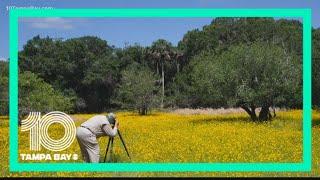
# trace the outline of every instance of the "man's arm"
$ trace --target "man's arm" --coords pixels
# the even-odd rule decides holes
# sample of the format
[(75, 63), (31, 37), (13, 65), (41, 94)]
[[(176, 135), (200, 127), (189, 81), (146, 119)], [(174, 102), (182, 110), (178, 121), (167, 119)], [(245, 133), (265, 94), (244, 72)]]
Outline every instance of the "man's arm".
[(102, 130), (103, 128), (103, 130), (108, 136), (113, 137), (117, 135), (117, 131), (118, 127), (117, 122), (115, 126), (112, 130), (112, 128), (110, 124), (107, 124), (103, 125)]

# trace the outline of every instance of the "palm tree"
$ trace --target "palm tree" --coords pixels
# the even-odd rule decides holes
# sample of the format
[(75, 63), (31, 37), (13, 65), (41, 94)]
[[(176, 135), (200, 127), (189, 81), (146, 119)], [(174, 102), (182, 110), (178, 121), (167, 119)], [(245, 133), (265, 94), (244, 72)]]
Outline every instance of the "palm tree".
[[(159, 75), (161, 73), (161, 80), (160, 80), (162, 87), (162, 95), (160, 107), (163, 108), (164, 104), (165, 88), (165, 63), (166, 61), (171, 62), (177, 57), (177, 54), (174, 48), (171, 43), (165, 40), (161, 39), (160, 39), (156, 41), (155, 41), (149, 49), (148, 47), (148, 51), (147, 53), (151, 60), (156, 70), (156, 73)], [(158, 71), (160, 71), (161, 68), (161, 72)], [(177, 66), (179, 69), (178, 65)]]

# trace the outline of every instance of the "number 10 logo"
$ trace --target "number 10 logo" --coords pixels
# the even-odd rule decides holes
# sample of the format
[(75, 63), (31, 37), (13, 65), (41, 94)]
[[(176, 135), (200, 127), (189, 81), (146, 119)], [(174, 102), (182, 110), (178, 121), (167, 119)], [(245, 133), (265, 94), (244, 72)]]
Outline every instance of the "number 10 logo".
[[(42, 146), (47, 149), (53, 151), (61, 151), (67, 148), (71, 145), (75, 138), (76, 133), (76, 129), (75, 124), (71, 117), (64, 113), (59, 111), (54, 111), (46, 114), (42, 118), (40, 112), (30, 112), (28, 117), (21, 121), (21, 131), (30, 131), (30, 150), (40, 151)], [(62, 138), (55, 140), (50, 137), (48, 132), (49, 126), (54, 123), (59, 123), (64, 126), (65, 132), (64, 136)]]

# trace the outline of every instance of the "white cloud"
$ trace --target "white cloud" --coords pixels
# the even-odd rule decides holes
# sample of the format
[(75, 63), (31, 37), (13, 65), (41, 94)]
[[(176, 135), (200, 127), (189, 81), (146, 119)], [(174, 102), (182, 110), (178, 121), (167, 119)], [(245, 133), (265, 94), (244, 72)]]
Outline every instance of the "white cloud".
[(19, 22), (26, 23), (30, 24), (31, 27), (39, 29), (72, 29), (75, 27), (72, 25), (72, 21), (71, 21), (67, 19), (56, 17), (52, 18), (24, 18), (19, 21)]

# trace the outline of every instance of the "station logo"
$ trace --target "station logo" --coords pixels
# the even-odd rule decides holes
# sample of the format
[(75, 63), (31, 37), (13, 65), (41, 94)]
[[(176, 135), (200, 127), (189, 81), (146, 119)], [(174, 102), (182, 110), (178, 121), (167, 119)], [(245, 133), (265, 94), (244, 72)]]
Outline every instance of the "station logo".
[[(30, 112), (28, 117), (21, 121), (21, 132), (29, 131), (29, 147), (30, 151), (35, 151), (35, 153), (20, 153), (20, 159), (26, 161), (32, 161), (51, 160), (55, 161), (70, 160), (77, 160), (79, 155), (75, 154), (55, 153), (57, 152), (65, 150), (70, 147), (74, 140), (76, 136), (76, 127), (74, 122), (70, 116), (65, 113), (58, 111), (55, 111), (48, 113), (41, 117), (41, 112)], [(49, 126), (55, 123), (60, 123), (64, 128), (64, 136), (58, 139), (54, 139), (49, 136)], [(54, 152), (54, 154), (48, 153), (38, 153), (43, 149), (41, 148)]]

